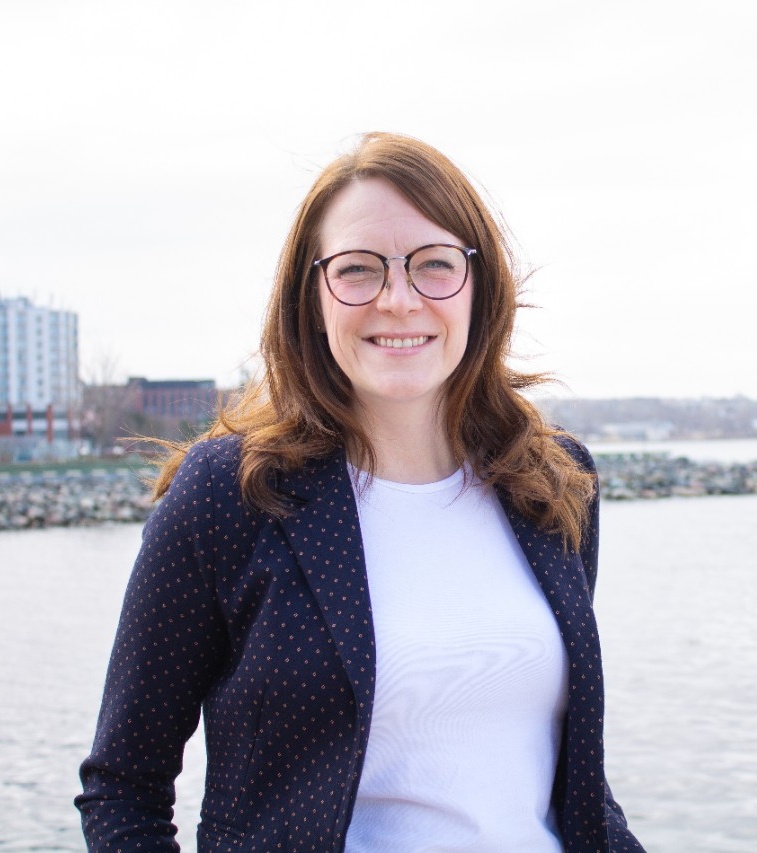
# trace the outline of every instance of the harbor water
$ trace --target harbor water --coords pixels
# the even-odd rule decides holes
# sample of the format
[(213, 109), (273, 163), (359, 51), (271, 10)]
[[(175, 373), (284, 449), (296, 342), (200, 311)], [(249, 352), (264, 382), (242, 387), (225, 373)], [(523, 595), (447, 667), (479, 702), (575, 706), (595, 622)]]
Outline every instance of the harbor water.
[[(602, 515), (600, 573), (596, 604), (603, 644), (607, 690), (607, 776), (637, 835), (651, 853), (752, 853), (757, 847), (757, 623), (757, 495), (605, 503)], [(0, 816), (0, 851), (81, 851), (85, 849), (72, 799), (79, 790), (77, 767), (90, 748), (108, 656), (125, 583), (141, 537), (139, 524), (60, 528), (0, 533)], [(203, 751), (200, 736), (191, 740), (178, 786), (177, 822), (182, 850), (192, 851), (202, 789)]]

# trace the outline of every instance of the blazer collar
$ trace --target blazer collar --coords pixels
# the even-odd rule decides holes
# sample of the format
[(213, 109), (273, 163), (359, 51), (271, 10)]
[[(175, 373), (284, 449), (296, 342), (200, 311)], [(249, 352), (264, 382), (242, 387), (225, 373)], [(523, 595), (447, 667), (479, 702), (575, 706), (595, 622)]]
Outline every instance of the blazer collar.
[[(375, 679), (375, 645), (367, 575), (356, 502), (343, 451), (329, 457), (309, 462), (303, 469), (279, 476), (278, 490), (292, 501), (292, 511), (281, 524), (325, 619), (353, 687), (359, 713), (364, 723), (369, 722)], [(498, 489), (498, 495), (516, 537), (555, 617), (570, 661), (569, 682), (571, 708), (581, 707), (593, 716), (602, 717), (602, 695), (595, 678), (601, 674), (597, 629), (586, 578), (579, 554), (564, 548), (560, 535), (547, 533), (515, 510), (505, 492)], [(596, 677), (588, 680), (587, 671)]]
[[(558, 778), (558, 801), (562, 802), (562, 829), (568, 835), (578, 813), (586, 813), (587, 801), (591, 800), (598, 824), (604, 821), (604, 781), (601, 773), (603, 750), (604, 689), (600, 647), (597, 626), (586, 576), (580, 555), (572, 550), (565, 550), (560, 535), (542, 532), (534, 523), (515, 512), (506, 496), (500, 492), (499, 497), (512, 526), (514, 533), (555, 616), (568, 658), (568, 708), (562, 748), (563, 759), (573, 763), (570, 778), (566, 768)], [(607, 849), (601, 840), (590, 849)], [(583, 775), (580, 788), (575, 781)]]
[(292, 500), (292, 512), (281, 520), (281, 524), (316, 600), (323, 614), (353, 687), (359, 715), (364, 724), (369, 722), (373, 699), (375, 679), (375, 642), (364, 554), (359, 525), (357, 506), (349, 476), (344, 451), (327, 458), (310, 462), (303, 469), (279, 476), (278, 491)]
[(587, 580), (580, 555), (574, 549), (565, 549), (560, 534), (546, 532), (538, 527), (535, 522), (525, 517), (515, 510), (506, 493), (498, 489), (498, 496), (507, 516), (517, 540), (544, 594), (554, 613), (561, 631), (567, 640), (573, 633), (576, 624), (569, 618), (581, 611), (581, 623), (596, 635), (596, 627)]
[[(323, 459), (311, 460), (304, 468), (278, 476), (278, 491), (293, 502), (291, 514), (283, 519), (282, 524), (316, 598), (326, 617), (334, 640), (341, 651), (354, 642), (355, 622), (361, 622), (362, 640), (370, 640), (370, 660), (373, 661), (373, 637), (367, 576), (356, 503), (343, 450)], [(577, 629), (583, 628), (596, 637), (596, 626), (586, 578), (579, 554), (572, 550), (565, 550), (560, 534), (546, 532), (516, 510), (504, 490), (498, 489), (497, 493), (521, 548), (554, 613), (567, 645)], [(345, 660), (348, 670), (357, 664)]]

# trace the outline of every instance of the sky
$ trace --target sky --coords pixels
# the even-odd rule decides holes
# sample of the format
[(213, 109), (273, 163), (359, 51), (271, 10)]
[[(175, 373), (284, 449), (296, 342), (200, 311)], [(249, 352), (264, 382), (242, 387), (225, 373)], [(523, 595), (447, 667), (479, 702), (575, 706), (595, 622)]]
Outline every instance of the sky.
[(463, 168), (504, 218), (517, 241), (522, 268), (536, 270), (518, 320), (517, 363), (526, 369), (551, 371), (561, 382), (552, 393), (578, 396), (757, 397), (757, 5), (751, 0), (572, 0), (471, 0), (467, 2), (260, 0), (0, 0), (0, 297), (26, 296), (41, 305), (79, 314), (81, 376), (86, 382), (119, 381), (133, 375), (153, 379), (210, 378), (227, 388), (252, 368), (275, 263), (296, 209), (319, 170), (369, 130), (407, 133), (433, 144)]

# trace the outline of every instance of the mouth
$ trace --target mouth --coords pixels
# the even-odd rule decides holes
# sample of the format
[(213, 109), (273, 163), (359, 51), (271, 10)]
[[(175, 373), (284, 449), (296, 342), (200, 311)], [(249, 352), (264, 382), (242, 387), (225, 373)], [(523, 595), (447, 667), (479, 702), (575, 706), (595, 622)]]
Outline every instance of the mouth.
[(396, 349), (409, 348), (421, 346), (430, 340), (432, 336), (420, 336), (416, 337), (398, 337), (394, 338), (384, 337), (373, 337), (369, 339), (373, 344), (383, 348), (391, 348)]

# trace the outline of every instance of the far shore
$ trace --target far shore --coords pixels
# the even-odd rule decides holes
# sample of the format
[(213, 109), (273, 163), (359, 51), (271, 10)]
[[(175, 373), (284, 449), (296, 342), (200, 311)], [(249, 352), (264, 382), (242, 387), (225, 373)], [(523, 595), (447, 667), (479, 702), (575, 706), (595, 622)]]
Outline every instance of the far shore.
[[(115, 459), (91, 459), (68, 462), (39, 462), (0, 466), (0, 531), (110, 523), (143, 523), (153, 509), (148, 482), (150, 466), (139, 458), (127, 457)], [(658, 452), (603, 453), (598, 451), (595, 455), (603, 500), (631, 500), (712, 495), (741, 495), (757, 493), (757, 461), (746, 463), (699, 462)]]

